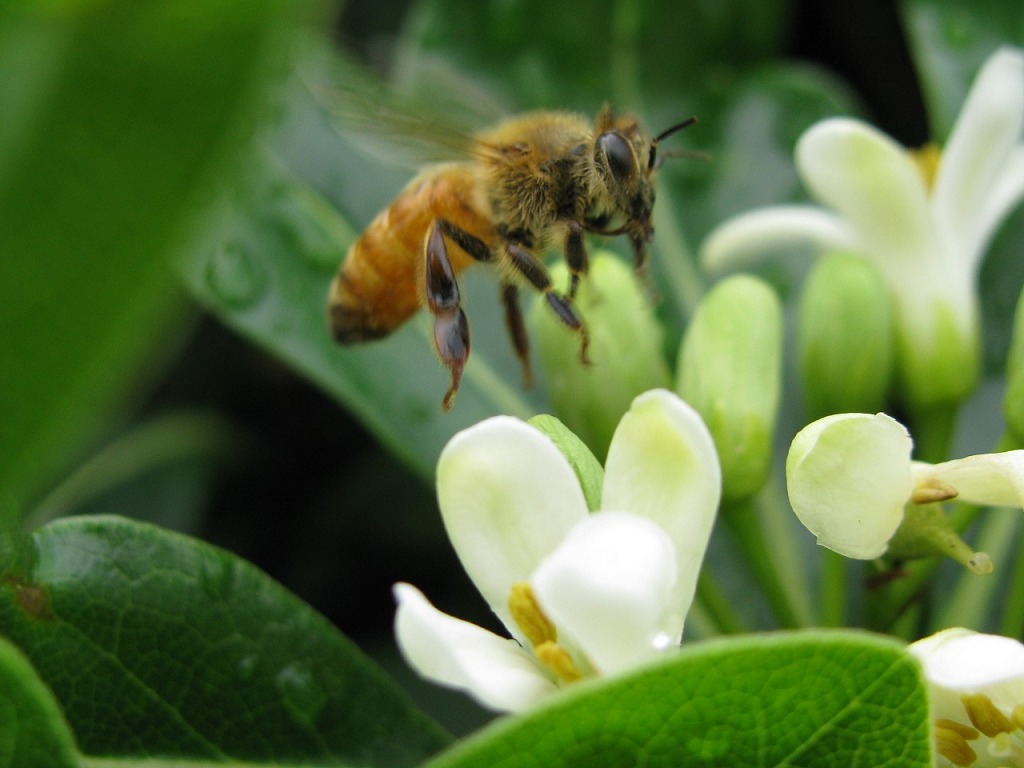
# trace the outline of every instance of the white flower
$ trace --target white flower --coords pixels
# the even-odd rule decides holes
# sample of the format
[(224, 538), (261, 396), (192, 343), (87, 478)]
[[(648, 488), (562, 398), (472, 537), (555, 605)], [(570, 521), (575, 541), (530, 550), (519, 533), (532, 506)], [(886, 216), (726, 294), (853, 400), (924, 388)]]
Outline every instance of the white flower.
[(958, 401), (975, 386), (979, 364), (977, 276), (982, 255), (1000, 223), (1024, 195), (1024, 51), (1006, 47), (993, 54), (983, 66), (958, 117), (934, 175), (894, 141), (871, 126), (851, 118), (832, 118), (813, 125), (799, 140), (795, 152), (796, 167), (810, 193), (828, 209), (799, 205), (780, 206), (752, 212), (728, 221), (710, 234), (703, 247), (703, 259), (708, 268), (721, 269), (785, 244), (810, 243), (823, 252), (839, 250), (857, 255), (872, 263), (884, 279), (894, 305), (899, 348), (900, 373), (909, 401), (917, 406)]
[[(912, 440), (905, 427), (887, 415), (883, 414), (838, 414), (819, 419), (798, 432), (791, 445), (786, 465), (787, 485), (791, 505), (803, 524), (818, 537), (818, 543), (850, 558), (869, 559), (881, 556), (889, 549), (891, 539), (903, 523), (908, 504), (922, 505), (953, 499), (985, 505), (1024, 507), (1024, 450), (976, 455), (937, 464), (911, 461)], [(964, 564), (981, 573), (992, 567), (981, 553), (967, 553), (968, 558), (980, 558)]]
[(660, 389), (638, 396), (616, 430), (607, 456), (600, 511), (589, 513), (580, 483), (569, 461), (542, 431), (511, 417), (493, 417), (456, 435), (443, 450), (437, 469), (438, 497), (446, 528), (466, 571), (514, 639), (507, 639), (438, 611), (412, 585), (397, 584), (396, 635), (405, 658), (424, 678), (468, 692), (484, 705), (495, 710), (523, 710), (574, 679), (631, 668), (679, 644), (720, 497), (720, 471), (712, 439), (699, 416), (677, 396)]
[(939, 766), (1024, 766), (1024, 661), (1024, 645), (1010, 638), (977, 633), (963, 628), (951, 628), (912, 644), (909, 649), (921, 662), (929, 691)]

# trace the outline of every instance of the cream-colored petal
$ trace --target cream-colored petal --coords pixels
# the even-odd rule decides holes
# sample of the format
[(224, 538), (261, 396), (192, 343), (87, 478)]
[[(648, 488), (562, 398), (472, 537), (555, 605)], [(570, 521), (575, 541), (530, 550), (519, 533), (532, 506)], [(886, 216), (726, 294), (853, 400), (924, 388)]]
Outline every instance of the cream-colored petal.
[(1024, 450), (1014, 450), (1007, 452), (975, 455), (934, 465), (915, 463), (914, 468), (915, 484), (920, 485), (934, 479), (949, 485), (957, 490), (959, 500), (978, 504), (996, 506), (1024, 507)]
[(637, 397), (621, 421), (613, 437), (606, 463), (602, 502), (603, 509), (626, 511), (649, 518), (667, 533), (675, 548), (678, 573), (673, 602), (677, 610), (669, 633), (680, 632), (694, 594), (697, 579), (721, 497), (721, 472), (713, 440), (700, 415), (675, 394), (664, 390), (652, 390)]
[(884, 414), (838, 414), (813, 422), (798, 433), (791, 445), (786, 464), (787, 486), (791, 505), (801, 521), (817, 538), (819, 544), (851, 558), (872, 559), (884, 553), (892, 536), (902, 521), (904, 507), (912, 492), (911, 454), (912, 442), (904, 426)]
[(707, 237), (701, 247), (701, 260), (706, 269), (715, 272), (738, 268), (782, 248), (809, 245), (821, 250), (830, 249), (854, 250), (858, 243), (854, 234), (844, 222), (834, 215), (819, 208), (803, 205), (786, 205), (766, 208), (739, 215), (718, 226)]
[(932, 197), (935, 220), (954, 251), (977, 264), (981, 248), (991, 232), (992, 222), (987, 222), (988, 232), (980, 231), (990, 204), (990, 191), (1002, 175), (1011, 152), (1024, 137), (1024, 51), (1014, 48), (1002, 48), (989, 57), (979, 73), (960, 112), (943, 152)]
[(423, 677), (445, 686), (465, 691), (487, 708), (499, 711), (520, 711), (535, 704), (556, 690), (556, 686), (544, 675), (532, 656), (512, 640), (500, 637), (480, 627), (450, 616), (438, 610), (412, 584), (395, 584), (394, 592), (398, 605), (395, 620), (395, 631), (399, 647), (407, 663)]
[(971, 247), (972, 260), (968, 263), (972, 272), (976, 272), (985, 253), (989, 242), (1001, 223), (1024, 198), (1024, 144), (1018, 144), (1007, 156), (1001, 168), (995, 177), (974, 223), (976, 242), (966, 244)]
[(979, 633), (963, 628), (950, 628), (911, 644), (908, 649), (921, 661), (929, 688), (934, 717), (964, 722), (966, 718), (960, 698), (964, 694), (985, 693), (1003, 713), (1010, 713), (1016, 705), (1024, 703), (1024, 646), (1019, 641), (1006, 637)]
[(904, 278), (910, 268), (928, 269), (927, 260), (936, 258), (937, 249), (926, 192), (922, 178), (904, 149), (890, 138), (870, 125), (851, 118), (832, 118), (815, 124), (800, 137), (795, 152), (796, 164), (805, 184), (815, 198), (837, 212), (857, 235), (862, 255), (872, 260), (883, 274), (891, 280)]
[(579, 482), (568, 461), (548, 437), (522, 421), (509, 417), (493, 417), (455, 435), (440, 455), (437, 471), (437, 492), (444, 523), (461, 562), (487, 602), (514, 634), (518, 632), (508, 612), (507, 602), (512, 584), (526, 581), (543, 558), (550, 554), (574, 525), (589, 513)]
[(678, 644), (681, 636), (671, 617), (677, 612), (673, 603), (677, 573), (674, 548), (667, 534), (652, 520), (625, 512), (601, 511), (582, 521), (573, 529), (559, 548), (541, 564), (530, 582), (541, 608), (557, 627), (560, 641), (565, 634), (600, 673), (611, 673), (632, 667)]

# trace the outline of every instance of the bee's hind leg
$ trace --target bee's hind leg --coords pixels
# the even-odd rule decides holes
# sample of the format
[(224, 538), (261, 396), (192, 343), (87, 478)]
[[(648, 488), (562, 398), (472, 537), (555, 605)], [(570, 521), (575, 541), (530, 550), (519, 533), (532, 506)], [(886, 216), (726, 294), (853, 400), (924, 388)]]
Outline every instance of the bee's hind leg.
[(548, 304), (562, 323), (571, 329), (580, 333), (581, 339), (580, 359), (585, 364), (591, 364), (588, 354), (589, 344), (589, 336), (583, 321), (577, 313), (569, 296), (560, 294), (553, 290), (551, 279), (546, 268), (531, 252), (521, 245), (510, 241), (504, 246), (511, 266), (538, 290), (542, 292)]
[(570, 299), (575, 298), (580, 283), (581, 275), (586, 275), (589, 268), (589, 260), (583, 237), (584, 227), (578, 222), (570, 222), (564, 248), (566, 263), (570, 273), (570, 283), (568, 295)]
[(458, 390), (466, 362), (469, 356), (470, 340), (468, 321), (460, 305), (460, 293), (444, 240), (442, 222), (438, 220), (432, 224), (427, 236), (425, 248), (425, 291), (428, 308), (434, 317), (434, 343), (441, 362), (450, 370), (451, 384), (442, 401), (442, 407), (446, 412), (452, 408), (454, 396)]

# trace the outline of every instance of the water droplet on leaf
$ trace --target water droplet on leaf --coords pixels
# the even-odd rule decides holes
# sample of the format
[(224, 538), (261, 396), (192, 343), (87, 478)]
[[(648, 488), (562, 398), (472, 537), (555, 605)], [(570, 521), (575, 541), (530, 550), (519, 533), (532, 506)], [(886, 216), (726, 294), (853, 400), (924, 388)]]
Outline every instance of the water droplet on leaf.
[(327, 696), (307, 664), (303, 662), (295, 661), (282, 668), (275, 679), (275, 684), (282, 696), (282, 702), (293, 719), (299, 724), (312, 726), (327, 702)]
[(206, 276), (209, 287), (216, 297), (226, 305), (235, 309), (246, 308), (262, 297), (266, 290), (267, 279), (262, 267), (256, 262), (241, 243), (233, 241), (224, 244), (215, 250), (207, 265)]

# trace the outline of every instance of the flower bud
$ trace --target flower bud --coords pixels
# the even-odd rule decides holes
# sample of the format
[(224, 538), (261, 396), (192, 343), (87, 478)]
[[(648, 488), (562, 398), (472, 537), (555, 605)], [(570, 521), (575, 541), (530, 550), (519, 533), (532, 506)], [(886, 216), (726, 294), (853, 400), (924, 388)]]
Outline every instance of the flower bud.
[(1024, 292), (1021, 293), (1016, 309), (1011, 344), (1007, 360), (1006, 379), (1006, 390), (1003, 403), (1004, 417), (1009, 435), (1015, 447), (1024, 447)]
[[(604, 456), (619, 421), (637, 395), (650, 389), (667, 387), (671, 375), (662, 353), (662, 333), (647, 295), (630, 268), (614, 255), (599, 251), (592, 255), (589, 273), (581, 281), (574, 302), (584, 320), (589, 339), (589, 365), (580, 361), (580, 335), (558, 321), (544, 300), (533, 303), (528, 319), (546, 381), (552, 408), (560, 420), (589, 446), (598, 457)], [(555, 286), (569, 285), (568, 269), (559, 263), (551, 271)]]
[(782, 321), (781, 305), (774, 293), (762, 280), (740, 274), (716, 285), (701, 302), (684, 337), (679, 356), (677, 392), (700, 413), (713, 436), (723, 473), (723, 496), (734, 499), (746, 497), (756, 492), (766, 480), (771, 461), (773, 436), (781, 389)]
[(797, 339), (799, 364), (806, 410), (811, 418), (846, 412), (874, 412), (883, 410), (891, 381), (893, 366), (893, 345), (892, 320), (888, 296), (881, 278), (870, 264), (857, 257), (836, 253), (817, 261), (805, 282), (800, 302)]

